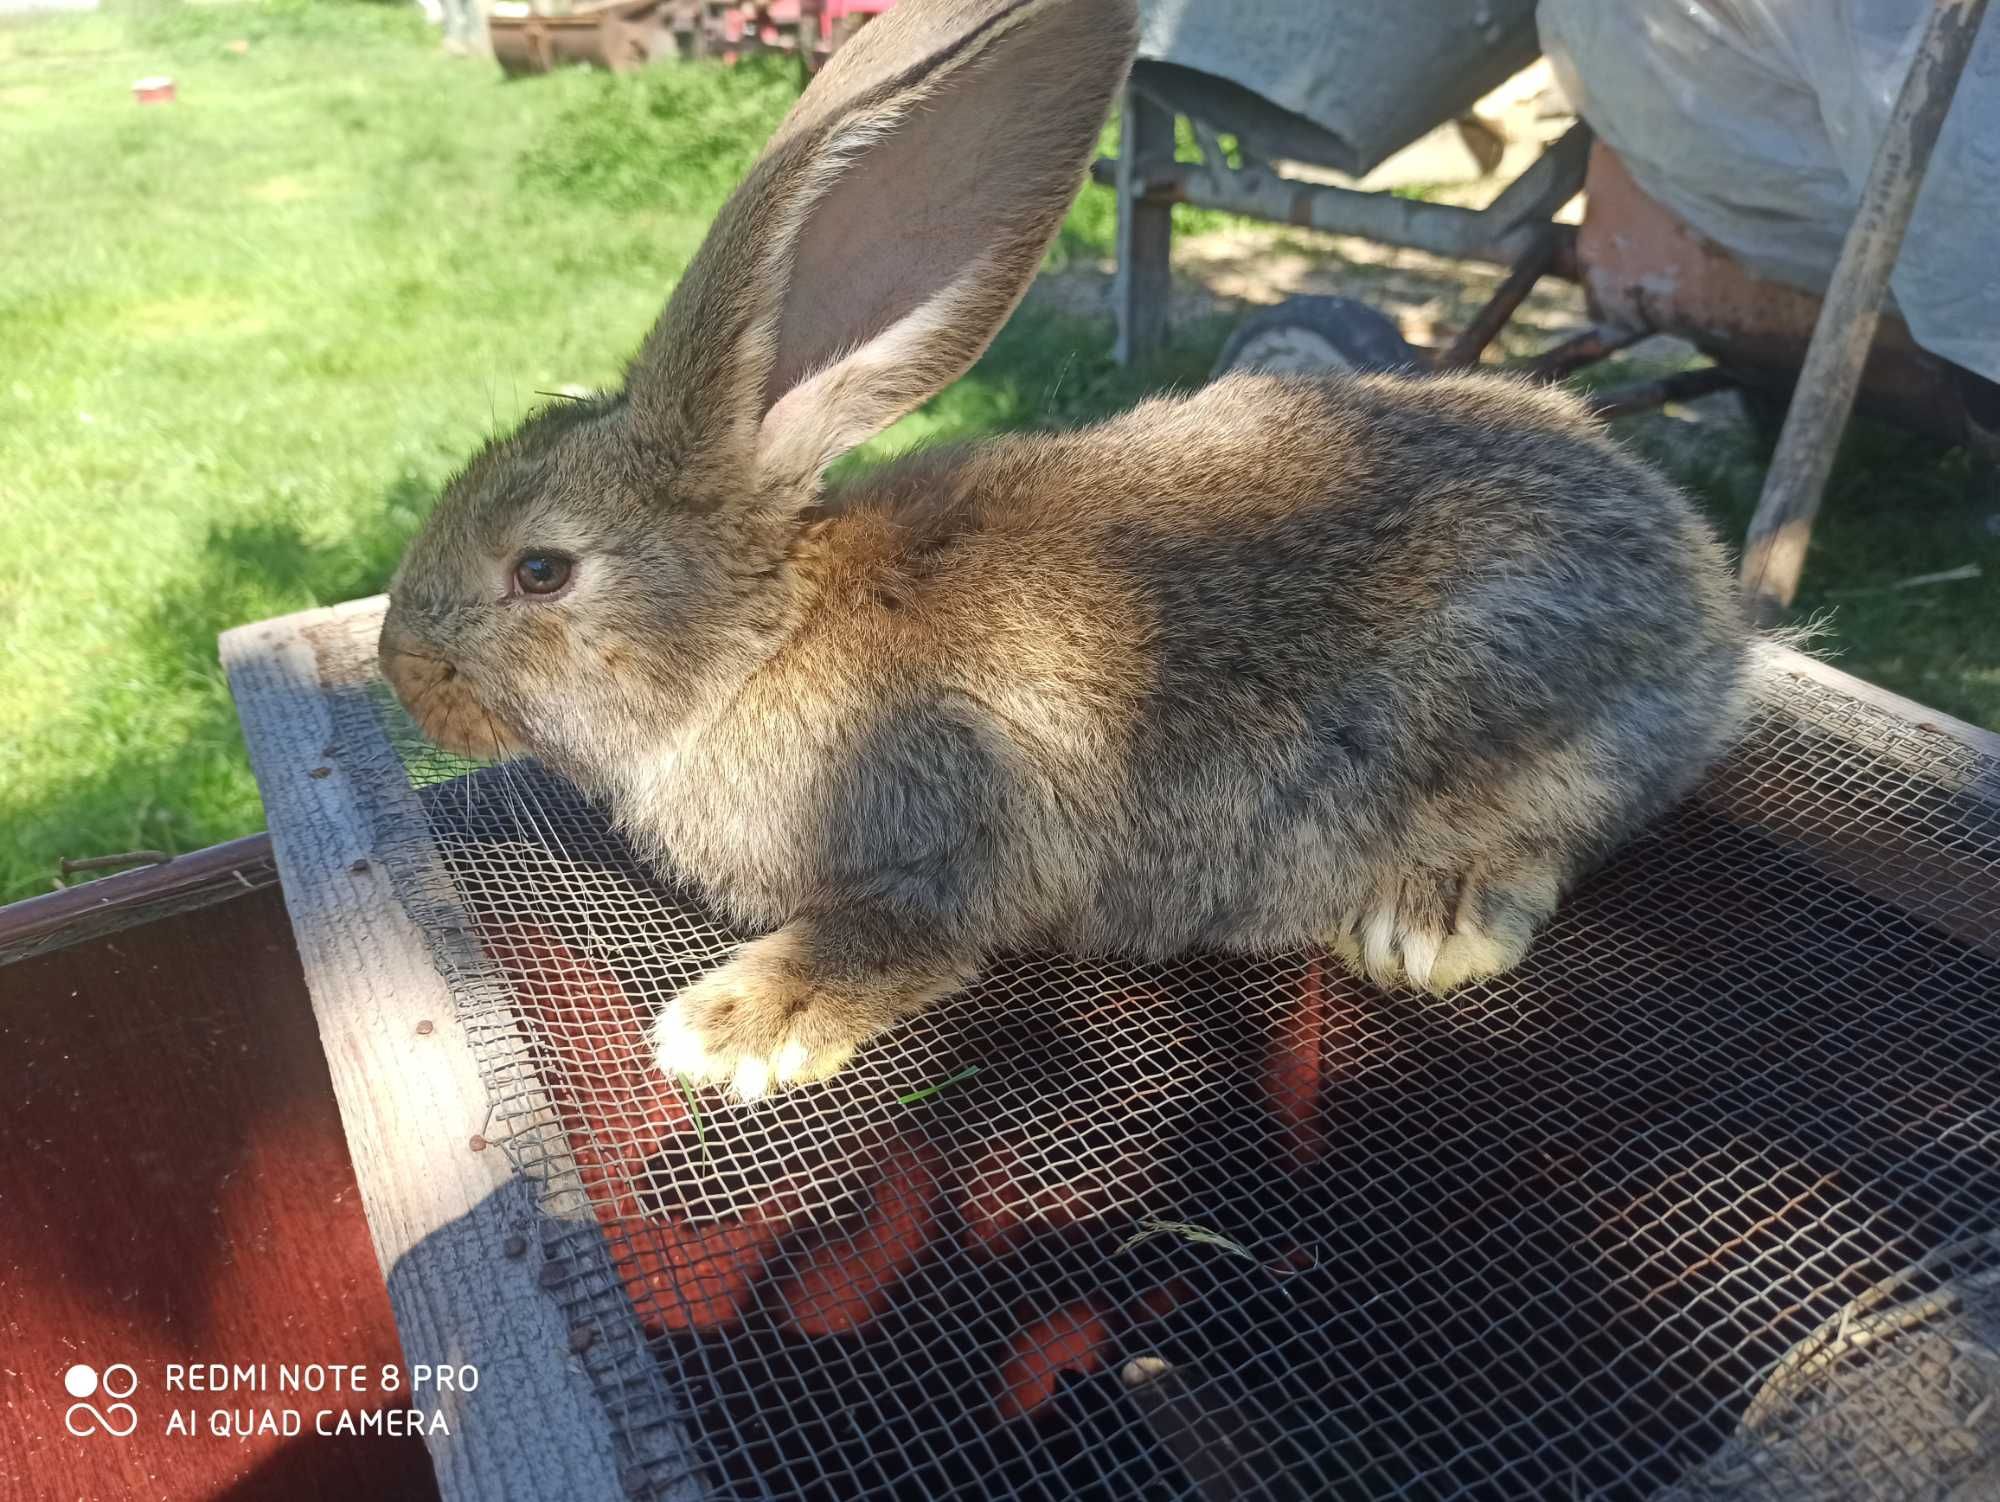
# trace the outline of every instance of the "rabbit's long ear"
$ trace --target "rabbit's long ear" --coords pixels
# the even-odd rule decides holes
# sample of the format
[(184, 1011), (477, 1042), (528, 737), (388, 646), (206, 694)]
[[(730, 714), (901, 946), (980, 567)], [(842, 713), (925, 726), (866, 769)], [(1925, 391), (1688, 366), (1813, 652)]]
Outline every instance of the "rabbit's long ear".
[(753, 490), (777, 503), (814, 483), (827, 465), (958, 377), (977, 359), (1022, 296), (1075, 193), (1135, 46), (1136, 0), (904, 0), (841, 47), (800, 99), (720, 216), (634, 364), (627, 388), (645, 439), (678, 473), (677, 489), (697, 505)]

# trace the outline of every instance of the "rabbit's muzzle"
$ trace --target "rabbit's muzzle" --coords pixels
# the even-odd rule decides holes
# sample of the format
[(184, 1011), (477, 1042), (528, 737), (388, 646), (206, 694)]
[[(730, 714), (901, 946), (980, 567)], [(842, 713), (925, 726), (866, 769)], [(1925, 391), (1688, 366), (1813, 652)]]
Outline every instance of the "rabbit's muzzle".
[(396, 627), (393, 618), (384, 624), (378, 650), (382, 674), (424, 735), (445, 751), (473, 759), (498, 760), (522, 752), (522, 744), (480, 700), (469, 678), (453, 660), (427, 647)]

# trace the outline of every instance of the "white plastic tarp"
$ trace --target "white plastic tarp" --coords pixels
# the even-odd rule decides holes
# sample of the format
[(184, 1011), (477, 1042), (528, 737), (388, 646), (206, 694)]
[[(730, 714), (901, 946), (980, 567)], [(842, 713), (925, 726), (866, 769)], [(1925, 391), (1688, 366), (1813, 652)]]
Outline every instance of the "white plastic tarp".
[[(1571, 103), (1623, 160), (1644, 191), (1760, 273), (1817, 291), (1829, 278), (1933, 0), (1540, 0), (1538, 17), (1543, 47)], [(1894, 302), (1920, 346), (1991, 379), (2000, 380), (2000, 6), (1989, 10), (1936, 148), (1891, 282)]]
[(1134, 82), (1154, 82), (1168, 102), (1242, 138), (1257, 154), (1318, 162), (1358, 176), (1465, 109), (1536, 57), (1533, 0), (1357, 0), (1141, 0), (1140, 64)]

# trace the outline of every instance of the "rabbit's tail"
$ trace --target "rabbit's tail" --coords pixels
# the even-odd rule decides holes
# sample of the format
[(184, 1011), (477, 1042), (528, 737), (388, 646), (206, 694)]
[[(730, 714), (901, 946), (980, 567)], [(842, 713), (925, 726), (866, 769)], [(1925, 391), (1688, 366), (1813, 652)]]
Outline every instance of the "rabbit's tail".
[(1768, 666), (1786, 652), (1796, 652), (1824, 661), (1835, 655), (1829, 641), (1823, 648), (1817, 645), (1833, 635), (1833, 616), (1831, 610), (1821, 610), (1802, 622), (1764, 629), (1753, 634), (1750, 650), (1753, 666), (1760, 668)]
[(1784, 672), (1790, 655), (1801, 654), (1823, 662), (1831, 655), (1822, 641), (1832, 635), (1830, 615), (1821, 612), (1802, 622), (1750, 631), (1744, 640), (1732, 687), (1723, 697), (1726, 708), (1721, 719), (1722, 732), (1711, 755), (1718, 757), (1742, 740), (1756, 714), (1762, 686), (1772, 675)]

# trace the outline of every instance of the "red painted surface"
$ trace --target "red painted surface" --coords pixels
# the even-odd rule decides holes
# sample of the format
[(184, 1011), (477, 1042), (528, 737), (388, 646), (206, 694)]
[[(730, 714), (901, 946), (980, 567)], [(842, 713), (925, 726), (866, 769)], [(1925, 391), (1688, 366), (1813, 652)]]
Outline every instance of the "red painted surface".
[(784, 1223), (753, 1218), (699, 1226), (678, 1219), (642, 1217), (635, 1212), (612, 1219), (599, 1207), (615, 1267), (650, 1331), (708, 1331), (736, 1324), (769, 1254), (785, 1228)]
[[(693, 1222), (649, 1204), (648, 1160), (699, 1153), (698, 1124), (677, 1086), (654, 1069), (647, 1037), (650, 1021), (610, 968), (536, 927), (494, 923), (483, 932), (484, 947), (509, 973), (597, 1212), (614, 1262), (643, 1321), (653, 1334), (721, 1331), (737, 1327), (772, 1288), (759, 1316), (806, 1340), (861, 1335), (898, 1300), (899, 1290), (929, 1252), (955, 1249), (993, 1258), (1132, 1210), (1153, 1183), (1158, 1166), (1144, 1157), (1107, 1157), (1101, 1149), (1063, 1155), (1059, 1128), (950, 1145), (897, 1135), (852, 1156), (868, 1165), (863, 1209), (836, 1226), (815, 1225), (781, 1194), (733, 1219)], [(1033, 1411), (1053, 1392), (1058, 1373), (1101, 1365), (1110, 1325), (1160, 1319), (1193, 1295), (1185, 1280), (1174, 1278), (1135, 1293), (1122, 1309), (1083, 1304), (1017, 1311), (1020, 1332), (995, 1354), (995, 1412), (1004, 1419)], [(1261, 1079), (1265, 1110), (1289, 1153), (1304, 1165), (1323, 1152), (1323, 1059), (1350, 1021), (1350, 986), (1316, 960), (1300, 971), (1297, 999), (1272, 1036)], [(1191, 1038), (1178, 1038), (1135, 1059), (1117, 1055), (1103, 1089), (1123, 1089), (1139, 1101), (1167, 1101), (1199, 1051)], [(1171, 1013), (1165, 998), (1143, 987), (1107, 996), (1073, 1020), (1079, 1032), (1120, 1036), (1136, 1008), (1156, 1020)], [(1311, 1265), (1309, 1249), (1278, 1253), (1283, 1262)]]
[(1298, 1003), (1280, 1024), (1264, 1082), (1272, 1111), (1283, 1126), (1286, 1145), (1302, 1165), (1315, 1161), (1324, 1149), (1324, 1133), (1319, 1106), (1322, 1042), (1327, 1020), (1325, 961), (1317, 958), (1310, 962), (1303, 978)]
[[(1720, 363), (1788, 384), (1795, 378), (1820, 314), (1819, 296), (1757, 275), (1719, 246), (1703, 237), (1640, 189), (1616, 154), (1600, 140), (1592, 147), (1586, 183), (1587, 212), (1578, 232), (1577, 255), (1593, 314), (1602, 321), (1686, 337)], [(1884, 310), (1864, 369), (1858, 402), (1862, 410), (1955, 444), (1965, 440), (1965, 401), (1948, 364), (1920, 348), (1894, 310)]]
[(856, 1232), (827, 1240), (805, 1254), (803, 1269), (784, 1287), (782, 1298), (796, 1326), (810, 1337), (857, 1331), (887, 1308), (896, 1286), (915, 1266), (937, 1232), (940, 1183), (937, 1151), (908, 1143), (888, 1155), (876, 1177), (869, 1215)]
[(538, 1068), (551, 1088), (585, 1186), (594, 1196), (629, 1194), (631, 1178), (661, 1140), (691, 1125), (686, 1103), (654, 1069), (646, 1019), (640, 1018), (614, 974), (603, 964), (571, 948), (555, 936), (532, 924), (490, 924), (481, 930), (482, 946), (504, 967), (535, 1030)]
[(1011, 1343), (1008, 1356), (1000, 1372), (996, 1403), (1002, 1418), (1015, 1418), (1032, 1412), (1054, 1395), (1058, 1375), (1065, 1371), (1085, 1373), (1099, 1367), (1109, 1337), (1102, 1314), (1092, 1303), (1080, 1302), (1029, 1323)]
[[(0, 1497), (11, 1499), (423, 1499), (437, 1495), (427, 1452), (417, 1437), (315, 1435), (316, 1417), (386, 1407), (381, 1393), (166, 1392), (167, 1364), (261, 1366), (274, 1386), (279, 1364), (380, 1368), (402, 1359), (281, 897), (275, 888), (0, 970), (0, 1458)], [(136, 1426), (129, 1437), (67, 1433), (64, 1372), (76, 1362), (131, 1365), (139, 1383), (129, 1400)], [(207, 1432), (211, 1413), (299, 1412), (302, 1434), (218, 1438)], [(200, 1433), (167, 1435), (169, 1412), (193, 1410)], [(119, 1428), (101, 1391), (92, 1401)]]

